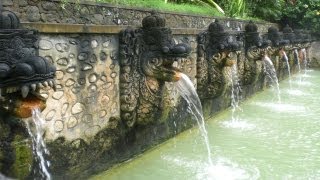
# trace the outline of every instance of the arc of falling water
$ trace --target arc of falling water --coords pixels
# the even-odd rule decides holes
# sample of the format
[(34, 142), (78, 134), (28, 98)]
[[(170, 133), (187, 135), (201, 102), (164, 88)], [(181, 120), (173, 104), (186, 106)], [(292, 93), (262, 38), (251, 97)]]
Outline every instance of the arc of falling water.
[[(45, 144), (43, 137), (42, 138), (43, 133), (43, 129), (42, 124), (44, 121), (40, 116), (41, 112), (39, 108), (37, 108), (32, 110), (32, 123), (31, 120), (27, 121), (26, 123), (28, 131), (29, 134), (32, 140), (32, 143), (34, 154), (39, 162), (39, 167), (41, 171), (40, 174), (44, 177), (41, 177), (47, 180), (51, 180), (51, 176), (48, 170), (49, 165), (50, 167), (50, 162), (46, 160), (44, 156), (45, 154), (49, 154), (49, 152)], [(31, 123), (35, 124), (35, 131), (34, 133), (31, 127)]]
[(198, 96), (194, 86), (192, 82), (188, 77), (188, 76), (182, 73), (181, 74), (181, 78), (179, 81), (175, 82), (175, 86), (180, 95), (185, 99), (189, 106), (188, 108), (196, 120), (202, 136), (206, 145), (207, 152), (208, 156), (208, 161), (210, 166), (214, 166), (213, 165), (211, 157), (211, 152), (208, 135), (207, 131), (205, 127), (205, 124), (203, 115), (201, 102)]
[(291, 71), (288, 57), (285, 51), (283, 50), (281, 50), (283, 57), (283, 58), (285, 61), (287, 66), (289, 79), (289, 83), (290, 89), (292, 88), (291, 83)]
[(264, 71), (267, 77), (269, 77), (270, 80), (271, 78), (272, 83), (276, 85), (277, 94), (278, 98), (278, 102), (281, 103), (281, 99), (280, 92), (279, 84), (276, 72), (273, 64), (270, 58), (266, 55), (263, 58), (264, 67)]

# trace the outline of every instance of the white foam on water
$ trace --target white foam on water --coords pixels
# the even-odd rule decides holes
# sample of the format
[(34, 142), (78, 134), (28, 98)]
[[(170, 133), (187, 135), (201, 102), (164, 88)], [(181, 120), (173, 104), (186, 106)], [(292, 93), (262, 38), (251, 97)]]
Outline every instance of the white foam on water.
[(200, 180), (241, 180), (250, 179), (254, 180), (259, 178), (260, 174), (259, 170), (255, 167), (249, 167), (245, 169), (238, 164), (228, 159), (220, 157), (215, 160), (212, 165), (199, 161), (192, 160), (184, 158), (177, 156), (164, 155), (166, 156), (162, 156), (162, 159), (176, 166), (182, 167), (187, 169), (191, 174), (195, 174), (195, 179)]
[(240, 166), (240, 165), (227, 159), (223, 158), (219, 158), (212, 166), (208, 166), (204, 168), (202, 173), (197, 174), (197, 180), (245, 180), (249, 179), (254, 180), (259, 178), (260, 176), (259, 170), (257, 168), (253, 167), (247, 168), (251, 170), (249, 171), (241, 167)]
[(311, 82), (307, 81), (293, 81), (294, 85), (295, 84), (306, 86), (312, 86), (313, 84)]
[(262, 107), (268, 108), (274, 111), (283, 112), (290, 112), (294, 113), (301, 112), (305, 112), (306, 110), (306, 108), (302, 106), (289, 104), (275, 103), (269, 103), (257, 102), (255, 103), (254, 104), (254, 105)]
[(246, 130), (251, 130), (255, 129), (256, 126), (253, 124), (247, 122), (243, 120), (228, 120), (230, 121), (225, 121), (221, 122), (221, 124), (223, 127), (235, 129)]
[(303, 92), (303, 91), (295, 89), (288, 89), (287, 92), (289, 95), (300, 96), (306, 95), (307, 94)]

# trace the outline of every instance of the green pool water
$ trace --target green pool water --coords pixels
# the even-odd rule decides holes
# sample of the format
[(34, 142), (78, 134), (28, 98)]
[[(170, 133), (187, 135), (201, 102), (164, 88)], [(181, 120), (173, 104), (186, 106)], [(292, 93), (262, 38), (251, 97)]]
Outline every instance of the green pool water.
[(292, 77), (290, 83), (288, 79), (280, 83), (281, 103), (278, 103), (275, 90), (271, 88), (257, 94), (240, 104), (241, 110), (237, 110), (233, 117), (237, 120), (232, 120), (232, 110), (227, 110), (206, 121), (212, 156), (213, 165), (208, 165), (207, 152), (200, 133), (197, 127), (183, 133), (135, 159), (121, 165), (94, 177), (91, 179), (124, 180), (204, 180), (219, 179), (223, 180), (236, 179), (311, 179), (309, 180), (320, 179), (320, 71), (309, 70), (305, 73), (297, 74)]

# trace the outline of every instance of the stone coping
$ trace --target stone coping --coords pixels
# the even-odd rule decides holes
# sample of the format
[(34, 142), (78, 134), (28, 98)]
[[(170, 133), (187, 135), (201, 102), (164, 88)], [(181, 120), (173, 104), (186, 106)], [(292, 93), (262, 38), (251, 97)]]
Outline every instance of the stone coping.
[[(100, 34), (117, 34), (122, 30), (132, 26), (107, 25), (97, 25), (75, 24), (68, 24), (46, 23), (33, 23), (23, 22), (25, 23), (21, 23), (23, 27), (37, 30), (42, 33), (59, 33), (64, 34), (68, 33), (72, 34), (77, 33)], [(178, 35), (195, 35), (206, 29), (185, 28), (171, 28), (173, 34)]]

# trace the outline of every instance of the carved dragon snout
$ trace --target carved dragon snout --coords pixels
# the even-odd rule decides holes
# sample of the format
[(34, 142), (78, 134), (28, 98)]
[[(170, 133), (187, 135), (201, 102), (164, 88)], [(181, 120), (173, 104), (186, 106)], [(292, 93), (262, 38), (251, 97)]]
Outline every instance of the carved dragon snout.
[(142, 54), (142, 69), (144, 73), (148, 76), (153, 77), (161, 81), (168, 81), (166, 82), (178, 81), (180, 78), (180, 70), (174, 67), (173, 68), (173, 63), (179, 58), (187, 57), (191, 53), (191, 48), (189, 44), (183, 43), (175, 44), (173, 39), (171, 30), (169, 28), (165, 28), (165, 19), (159, 16), (153, 12), (151, 15), (143, 19), (142, 24), (142, 33), (143, 39), (146, 44), (145, 50)]
[(259, 34), (257, 25), (250, 21), (245, 27), (245, 45), (246, 55), (249, 59), (256, 60), (261, 60), (262, 56), (263, 58), (270, 50), (271, 42), (272, 41), (261, 38)]
[(56, 68), (45, 59), (35, 54), (36, 46), (37, 36), (35, 31), (30, 30), (18, 29), (20, 26), (19, 20), (15, 14), (9, 11), (1, 11), (0, 34), (0, 84), (1, 96), (0, 105), (1, 109), (7, 111), (13, 115), (22, 118), (30, 117), (33, 108), (40, 108), (42, 111), (46, 106), (45, 99), (40, 96), (40, 89), (46, 87), (55, 89), (55, 84), (54, 80)]

